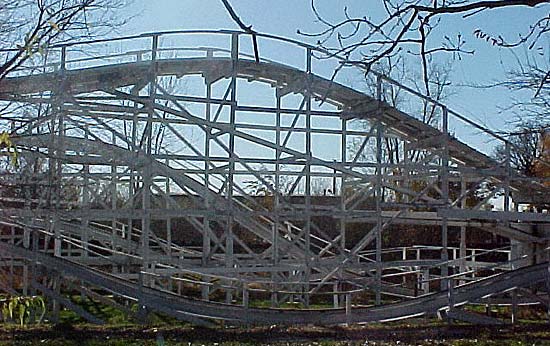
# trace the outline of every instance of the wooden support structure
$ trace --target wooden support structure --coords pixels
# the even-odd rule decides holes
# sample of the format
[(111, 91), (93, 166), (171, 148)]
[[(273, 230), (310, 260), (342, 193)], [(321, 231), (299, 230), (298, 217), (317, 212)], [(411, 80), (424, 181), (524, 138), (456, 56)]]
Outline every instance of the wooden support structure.
[[(317, 59), (323, 52), (306, 44), (258, 34), (259, 43), (277, 41), (301, 61), (298, 68), (269, 58), (252, 59), (241, 32), (195, 32), (153, 33), (132, 39), (148, 48), (114, 55), (107, 52), (82, 58), (79, 45), (53, 47), (42, 73), (31, 73), (23, 68), (0, 85), (0, 105), (40, 111), (14, 111), (14, 120), (0, 120), (0, 127), (14, 128), (13, 139), (26, 163), (35, 162), (16, 174), (5, 172), (0, 177), (5, 186), (23, 186), (22, 191), (0, 197), (0, 246), (25, 256), (19, 262), (1, 253), (0, 267), (11, 275), (10, 289), (26, 295), (43, 288), (54, 302), (54, 310), (68, 303), (58, 281), (49, 289), (41, 269), (61, 264), (74, 277), (138, 302), (143, 320), (151, 309), (199, 324), (219, 319), (231, 323), (287, 323), (350, 323), (411, 317), (447, 309), (451, 315), (473, 319), (458, 307), (472, 297), (494, 294), (510, 287), (485, 276), (490, 271), (512, 276), (521, 288), (529, 279), (544, 280), (538, 266), (547, 259), (549, 214), (521, 209), (526, 197), (516, 198), (524, 188), (533, 191), (533, 201), (548, 193), (541, 181), (522, 176), (510, 167), (510, 143), (435, 101), (373, 70), (368, 73), (372, 95), (348, 85), (345, 78), (326, 76), (339, 58)], [(460, 140), (457, 122), (505, 144), (508, 155), (501, 163)], [(416, 109), (400, 109), (389, 102), (389, 92), (398, 92), (435, 110), (438, 119), (426, 122)], [(421, 226), (433, 233), (434, 242), (394, 247), (386, 241)], [(213, 34), (226, 40), (222, 47), (178, 47), (178, 38)], [(509, 240), (490, 249), (473, 248), (473, 230), (496, 234)], [(277, 316), (273, 311), (253, 308), (256, 299), (267, 300), (272, 307), (293, 307)], [(499, 192), (503, 195), (502, 211), (484, 209)], [(356, 305), (363, 297), (372, 298), (376, 313)], [(390, 302), (413, 306), (397, 314)], [(326, 312), (310, 309), (314, 301), (326, 305)], [(105, 43), (107, 48), (125, 41), (114, 39)], [(478, 283), (489, 279), (491, 292)], [(175, 42), (169, 45), (162, 40), (169, 35)], [(80, 287), (83, 294), (94, 295), (94, 291)], [(21, 274), (21, 284), (12, 278)], [(480, 198), (482, 189), (491, 190)], [(514, 303), (513, 323), (517, 315)]]

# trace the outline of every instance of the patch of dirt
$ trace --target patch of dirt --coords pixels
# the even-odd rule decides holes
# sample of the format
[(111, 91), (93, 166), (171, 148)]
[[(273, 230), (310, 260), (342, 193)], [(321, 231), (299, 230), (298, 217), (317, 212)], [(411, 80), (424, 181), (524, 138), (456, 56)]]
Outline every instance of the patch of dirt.
[(284, 327), (280, 326), (245, 328), (201, 328), (186, 326), (161, 326), (157, 327), (145, 326), (126, 326), (122, 327), (106, 326), (72, 325), (34, 326), (22, 328), (0, 326), (0, 341), (14, 340), (29, 342), (52, 339), (79, 340), (103, 340), (107, 339), (144, 340), (155, 340), (160, 333), (166, 340), (193, 342), (237, 342), (259, 344), (263, 343), (335, 341), (381, 342), (398, 340), (403, 343), (412, 343), (430, 340), (472, 340), (477, 339), (498, 341), (496, 340), (550, 341), (550, 329), (548, 324), (542, 323), (524, 324), (513, 326), (434, 325), (419, 324), (375, 325), (344, 327), (343, 326), (325, 327), (310, 326), (302, 327)]

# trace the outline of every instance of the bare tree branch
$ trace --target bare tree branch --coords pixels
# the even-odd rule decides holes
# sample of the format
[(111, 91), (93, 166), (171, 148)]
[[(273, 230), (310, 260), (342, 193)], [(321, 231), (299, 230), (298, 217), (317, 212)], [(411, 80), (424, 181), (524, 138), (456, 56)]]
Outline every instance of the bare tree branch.
[(256, 33), (252, 28), (252, 26), (246, 26), (234, 10), (228, 0), (221, 0), (228, 13), (229, 13), (234, 22), (244, 31), (252, 36), (253, 45), (255, 57), (256, 62), (259, 63), (259, 52)]
[[(459, 33), (455, 40), (448, 37), (441, 41), (432, 39), (430, 33), (441, 24), (441, 19), (448, 15), (460, 14), (467, 18), (492, 10), (504, 8), (525, 7), (530, 8), (550, 5), (550, 0), (506, 0), (484, 1), (456, 0), (418, 0), (414, 1), (404, 0), (381, 0), (387, 15), (377, 21), (364, 16), (350, 16), (348, 9), (344, 8), (344, 19), (334, 23), (324, 18), (315, 0), (311, 0), (312, 11), (317, 19), (325, 28), (316, 33), (297, 32), (301, 35), (318, 38), (318, 44), (328, 52), (328, 56), (343, 55), (348, 58), (348, 65), (359, 65), (368, 70), (383, 57), (405, 52), (419, 57), (424, 71), (424, 90), (429, 93), (428, 79), (425, 77), (429, 74), (427, 61), (431, 55), (442, 53), (449, 53), (460, 60), (462, 54), (473, 54), (473, 50), (466, 48), (463, 36)], [(547, 15), (535, 22), (524, 35), (520, 35), (520, 39), (510, 43), (499, 35), (490, 35), (477, 28), (472, 32), (475, 37), (500, 47), (511, 48), (526, 44), (531, 50), (540, 39), (550, 31), (550, 16)], [(548, 82), (543, 78), (541, 85)]]
[(41, 55), (45, 53), (51, 45), (64, 43), (101, 34), (101, 29), (106, 28), (112, 29), (125, 22), (124, 17), (116, 17), (107, 15), (132, 0), (20, 0), (12, 2), (10, 5), (0, 4), (0, 11), (4, 11), (0, 17), (0, 58), (4, 61), (0, 66), (0, 81), (37, 54)]

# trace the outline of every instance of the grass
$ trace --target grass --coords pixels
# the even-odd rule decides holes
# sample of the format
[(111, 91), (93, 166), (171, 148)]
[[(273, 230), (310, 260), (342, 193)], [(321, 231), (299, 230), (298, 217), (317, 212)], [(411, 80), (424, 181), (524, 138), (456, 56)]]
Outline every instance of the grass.
[[(420, 319), (385, 324), (375, 323), (364, 326), (343, 327), (339, 326), (328, 328), (314, 326), (294, 327), (286, 327), (282, 326), (238, 328), (220, 326), (212, 329), (198, 328), (161, 315), (149, 314), (148, 325), (139, 325), (128, 316), (111, 307), (74, 295), (70, 299), (89, 312), (105, 321), (105, 326), (88, 325), (74, 313), (68, 310), (60, 311), (59, 324), (32, 325), (23, 327), (0, 323), (0, 346), (52, 345), (59, 346), (120, 346), (124, 345), (165, 346), (235, 346), (239, 345), (306, 346), (410, 346), (429, 346), (438, 345), (461, 346), (477, 345), (486, 346), (515, 346), (550, 345), (550, 327), (542, 309), (523, 309), (521, 318), (524, 323), (514, 326), (483, 327), (464, 324), (454, 324), (450, 326), (436, 319)], [(251, 299), (251, 306), (269, 306), (269, 300)], [(501, 308), (493, 308), (493, 313), (507, 319), (509, 312)], [(484, 312), (485, 306), (469, 306), (470, 311)], [(312, 307), (319, 308), (328, 306), (317, 301)], [(287, 304), (286, 308), (297, 307), (300, 304)], [(137, 305), (127, 307), (135, 312)]]

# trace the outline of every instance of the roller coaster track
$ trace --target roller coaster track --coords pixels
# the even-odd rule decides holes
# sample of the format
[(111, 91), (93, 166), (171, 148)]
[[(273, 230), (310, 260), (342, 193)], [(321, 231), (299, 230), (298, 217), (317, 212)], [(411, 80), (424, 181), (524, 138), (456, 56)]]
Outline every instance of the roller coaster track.
[[(397, 320), (436, 313), (438, 310), (449, 310), (449, 291), (443, 291), (427, 295), (401, 303), (387, 305), (380, 307), (357, 307), (347, 312), (343, 309), (290, 310), (286, 309), (260, 309), (234, 306), (190, 299), (145, 287), (139, 287), (134, 283), (100, 271), (60, 258), (56, 258), (39, 252), (35, 252), (9, 244), (0, 242), (0, 251), (21, 257), (62, 274), (125, 297), (130, 297), (151, 309), (196, 322), (201, 319), (227, 320), (240, 324), (266, 324), (270, 323), (291, 324), (334, 324)], [(520, 287), (528, 287), (548, 279), (550, 275), (548, 263), (538, 264), (499, 274), (468, 284), (458, 286), (453, 289), (453, 307), (457, 307), (495, 294)]]
[[(376, 72), (376, 95), (369, 95), (339, 81), (318, 75), (312, 67), (313, 47), (292, 43), (307, 53), (304, 70), (265, 59), (255, 61), (239, 50), (239, 32), (222, 32), (231, 38), (231, 49), (158, 47), (160, 35), (142, 36), (154, 40), (153, 49), (45, 63), (42, 72), (22, 69), (0, 83), (0, 103), (20, 106), (19, 119), (3, 126), (17, 129), (11, 138), (28, 162), (46, 162), (42, 172), (3, 175), (12, 185), (33, 180), (34, 196), (0, 196), (0, 225), (25, 230), (44, 243), (44, 252), (33, 252), (20, 246), (23, 241), (0, 242), (0, 250), (135, 301), (153, 310), (201, 325), (211, 320), (227, 320), (233, 323), (314, 323), (331, 324), (394, 320), (449, 310), (480, 298), (547, 280), (547, 265), (545, 256), (511, 252), (506, 260), (488, 250), (488, 260), (479, 260), (480, 252), (466, 256), (466, 240), (461, 238), (460, 255), (449, 258), (448, 227), (482, 229), (519, 243), (526, 253), (547, 245), (550, 234), (548, 213), (511, 212), (512, 201), (525, 204), (545, 200), (547, 192), (541, 182), (515, 173), (507, 162), (498, 162), (450, 134), (449, 121), (462, 122), (499, 140), (503, 139), (444, 106)], [(381, 235), (418, 225), (441, 228), (442, 245), (436, 257), (412, 259), (405, 249), (402, 258), (383, 252)], [(426, 123), (411, 115), (415, 108), (400, 110), (385, 101), (384, 88), (396, 88), (433, 107), (442, 124)], [(299, 298), (305, 309), (258, 309), (240, 305), (231, 295), (249, 286), (260, 285), (258, 292), (270, 294), (275, 306)], [(135, 282), (137, 273), (171, 279), (193, 276), (191, 281), (202, 289), (203, 301), (174, 294), (173, 289)], [(382, 295), (409, 299), (395, 304), (352, 308), (352, 294), (374, 293), (378, 304)], [(309, 310), (309, 297), (317, 295), (334, 295), (336, 307), (346, 298), (347, 309)], [(420, 282), (429, 291), (429, 281), (455, 280), (468, 284), (414, 298)], [(213, 279), (221, 280), (227, 304), (208, 300)], [(206, 86), (204, 93), (189, 92), (173, 81), (184, 79)], [(189, 225), (178, 230), (184, 240), (172, 241), (171, 220), (185, 220)], [(499, 193), (504, 196), (504, 211), (482, 210)], [(314, 196), (312, 185), (330, 178), (333, 186), (321, 196)], [(275, 96), (271, 105), (253, 105), (238, 98), (260, 99)], [(482, 278), (492, 272), (510, 269), (521, 255), (526, 255), (521, 268)], [(37, 282), (33, 287), (62, 301), (64, 297)], [(106, 273), (104, 265), (126, 266), (126, 273)], [(88, 200), (92, 194), (97, 200), (109, 195), (111, 200), (99, 208)], [(397, 163), (384, 146), (395, 139)], [(349, 230), (361, 223), (357, 239), (348, 242)], [(63, 188), (78, 194), (72, 200), (63, 196)], [(167, 132), (175, 145), (158, 139)], [(69, 55), (71, 46), (63, 46), (61, 57)], [(336, 137), (338, 149), (324, 143)], [(121, 190), (128, 195), (125, 201), (116, 201)], [(189, 240), (202, 237), (202, 248)], [(101, 260), (88, 254), (96, 251), (103, 253)], [(476, 195), (489, 186), (489, 190), (483, 198)], [(475, 199), (476, 206), (467, 206), (466, 199)], [(411, 289), (410, 276), (415, 276), (415, 290)], [(185, 57), (172, 57), (182, 52), (193, 52)], [(320, 126), (311, 125), (316, 118), (323, 119)], [(186, 137), (198, 133), (195, 143)], [(250, 176), (257, 185), (245, 185)], [(48, 248), (50, 239), (55, 239), (54, 249)], [(255, 120), (240, 120), (253, 113)], [(364, 128), (352, 127), (359, 120)], [(456, 272), (449, 277), (449, 266)]]
[[(84, 69), (11, 78), (7, 78), (0, 86), (0, 99), (11, 100), (18, 98), (12, 95), (34, 94), (49, 90), (55, 90), (62, 80), (73, 95), (84, 92), (106, 91), (135, 102), (145, 104), (147, 99), (130, 94), (117, 91), (116, 88), (139, 84), (148, 74), (151, 67), (151, 62), (142, 62), (111, 65)], [(327, 102), (346, 107), (341, 116), (368, 118), (374, 118), (378, 109), (383, 108), (382, 119), (408, 138), (418, 142), (418, 146), (432, 146), (438, 144), (432, 140), (441, 136), (441, 132), (435, 128), (363, 93), (313, 75), (311, 83), (311, 92), (315, 97), (324, 98)], [(257, 63), (253, 61), (239, 60), (236, 67), (238, 77), (284, 86), (287, 92), (304, 93), (303, 81), (305, 76), (303, 71), (282, 65), (270, 63)], [(156, 72), (158, 76), (183, 75), (202, 75), (210, 79), (218, 80), (231, 77), (232, 60), (224, 58), (188, 58), (156, 61)], [(450, 156), (459, 160), (469, 167), (488, 168), (498, 166), (496, 161), (452, 137), (449, 144)], [(208, 125), (222, 132), (228, 131), (228, 127), (220, 124), (208, 123), (183, 110), (177, 111), (155, 104), (155, 108)], [(307, 155), (287, 148), (281, 148), (285, 153), (302, 157)], [(315, 161), (330, 168), (334, 166), (332, 162), (310, 157)], [(248, 134), (239, 131), (238, 135), (249, 139)], [(267, 146), (274, 148), (274, 144), (264, 141)], [(101, 111), (100, 107), (95, 111)]]

